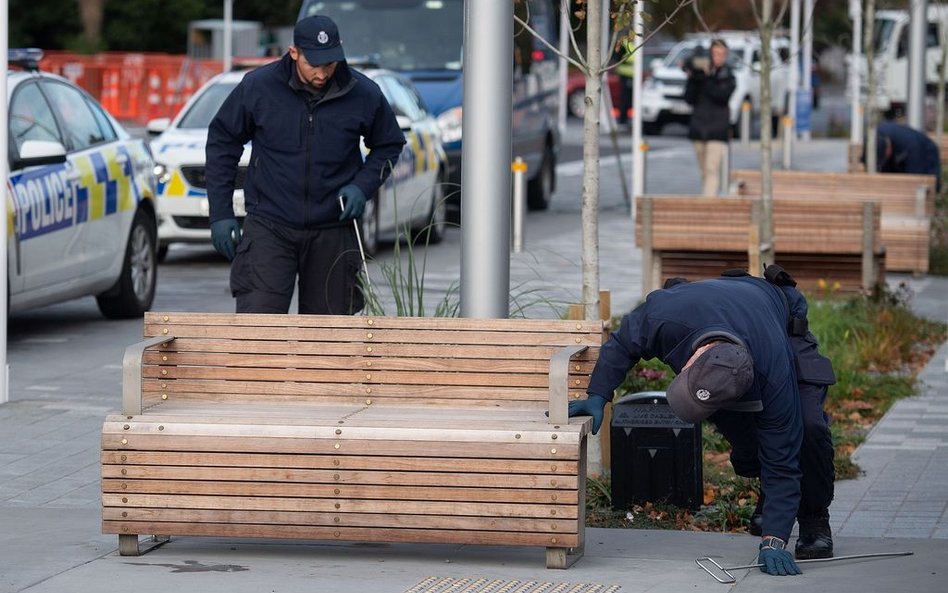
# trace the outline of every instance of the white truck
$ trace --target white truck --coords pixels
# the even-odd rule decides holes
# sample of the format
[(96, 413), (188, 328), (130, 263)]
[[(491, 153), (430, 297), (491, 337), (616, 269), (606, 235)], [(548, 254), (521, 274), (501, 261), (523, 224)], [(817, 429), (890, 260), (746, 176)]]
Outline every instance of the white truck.
[[(681, 67), (698, 47), (709, 48), (712, 36), (706, 33), (688, 36), (673, 47), (665, 59), (654, 61), (642, 91), (642, 111), (643, 131), (647, 134), (660, 134), (665, 124), (674, 122), (688, 124), (692, 108), (683, 100), (687, 75)], [(715, 38), (723, 39), (728, 46), (728, 62), (735, 76), (736, 86), (729, 102), (731, 123), (735, 130), (739, 129), (742, 102), (750, 102), (753, 117), (758, 119), (760, 111), (760, 67), (761, 43), (758, 31), (723, 31), (713, 34)], [(787, 93), (789, 42), (785, 37), (774, 37), (772, 44), (772, 58), (771, 95), (774, 121), (787, 112)]]
[[(881, 111), (898, 112), (904, 110), (908, 97), (910, 14), (905, 10), (881, 10), (876, 13), (873, 44), (876, 75), (876, 105)], [(941, 44), (944, 36), (948, 36), (948, 6), (930, 3), (927, 12), (925, 68), (925, 84), (928, 89), (933, 89), (938, 82), (940, 74), (939, 69), (942, 58)], [(867, 70), (865, 66), (865, 55), (860, 63), (861, 91), (864, 97), (868, 88)]]

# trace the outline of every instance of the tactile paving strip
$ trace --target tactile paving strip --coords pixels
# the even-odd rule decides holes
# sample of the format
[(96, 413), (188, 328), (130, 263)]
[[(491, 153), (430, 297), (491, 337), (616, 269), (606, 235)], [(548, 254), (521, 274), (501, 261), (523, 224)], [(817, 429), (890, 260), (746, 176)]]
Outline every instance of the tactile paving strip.
[(622, 588), (617, 585), (590, 584), (580, 583), (561, 583), (480, 578), (427, 577), (404, 593), (618, 593)]

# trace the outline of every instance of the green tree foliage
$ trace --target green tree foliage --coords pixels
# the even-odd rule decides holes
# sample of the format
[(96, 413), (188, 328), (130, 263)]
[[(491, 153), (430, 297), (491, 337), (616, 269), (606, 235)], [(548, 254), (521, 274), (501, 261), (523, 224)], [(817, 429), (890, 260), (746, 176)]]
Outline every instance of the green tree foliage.
[[(184, 54), (187, 50), (188, 22), (200, 19), (220, 19), (223, 15), (223, 0), (107, 0), (104, 9), (101, 39), (91, 43), (82, 41), (82, 29), (77, 0), (10, 0), (10, 42), (12, 47), (38, 47), (50, 50), (99, 51), (158, 51)], [(295, 22), (300, 4), (300, 0), (278, 0), (266, 2), (234, 1), (234, 19), (260, 21), (267, 27), (290, 26)]]

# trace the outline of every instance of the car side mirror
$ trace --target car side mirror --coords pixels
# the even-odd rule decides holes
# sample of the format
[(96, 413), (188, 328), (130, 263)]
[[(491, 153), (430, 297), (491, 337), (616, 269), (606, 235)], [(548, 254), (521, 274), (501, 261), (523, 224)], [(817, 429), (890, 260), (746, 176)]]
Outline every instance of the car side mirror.
[(402, 115), (396, 115), (396, 120), (398, 125), (401, 130), (406, 131), (411, 130), (412, 126), (412, 121), (409, 117)]
[(146, 131), (151, 135), (158, 135), (167, 130), (171, 122), (170, 118), (164, 117), (166, 118), (160, 118), (149, 120), (146, 125)]
[(663, 60), (659, 58), (655, 58), (650, 61), (649, 65), (649, 69), (653, 71), (657, 70), (662, 65), (663, 61)]
[(63, 144), (57, 141), (35, 140), (25, 140), (19, 150), (19, 158), (15, 159), (13, 163), (13, 169), (18, 169), (26, 167), (45, 165), (58, 164), (66, 161), (66, 150)]

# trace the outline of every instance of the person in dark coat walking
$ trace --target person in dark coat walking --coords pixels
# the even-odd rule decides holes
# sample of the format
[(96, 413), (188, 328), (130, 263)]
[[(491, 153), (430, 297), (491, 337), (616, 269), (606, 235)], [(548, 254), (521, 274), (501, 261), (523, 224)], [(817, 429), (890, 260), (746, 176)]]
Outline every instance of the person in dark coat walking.
[[(338, 29), (329, 17), (313, 16), (299, 20), (294, 30), (294, 44), (280, 60), (248, 73), (223, 104), (210, 124), (206, 149), (206, 173), (212, 241), (217, 251), (232, 261), (230, 284), (238, 313), (287, 313), (298, 278), (300, 314), (354, 314), (362, 309), (365, 303), (358, 281), (361, 259), (353, 224), (394, 168), (406, 139), (392, 109), (376, 83), (347, 65)], [(244, 186), (247, 216), (242, 229), (235, 217), (232, 201), (239, 161), (245, 144), (252, 141), (252, 152)], [(364, 159), (359, 145), (362, 138), (369, 153)]]
[(726, 152), (730, 134), (730, 119), (729, 100), (736, 87), (735, 77), (727, 63), (728, 47), (722, 39), (714, 39), (710, 47), (710, 59), (697, 51), (685, 64), (684, 68), (688, 75), (685, 90), (685, 101), (692, 106), (689, 128), (689, 137), (693, 142), (702, 179), (702, 194), (706, 196), (717, 195), (719, 191), (721, 167)]
[(911, 127), (891, 122), (882, 122), (877, 127), (877, 170), (883, 173), (901, 173), (935, 175), (937, 191), (941, 192), (941, 166), (939, 149), (933, 140), (926, 134)]
[(764, 572), (776, 575), (797, 574), (801, 571), (785, 547), (796, 519), (801, 527), (795, 549), (796, 559), (832, 557), (833, 549), (828, 509), (833, 497), (834, 468), (832, 440), (823, 407), (829, 385), (836, 383), (831, 363), (819, 353), (816, 339), (807, 329), (807, 304), (791, 278), (777, 266), (769, 267), (766, 280), (735, 271), (722, 278), (689, 283), (683, 282), (650, 293), (645, 301), (622, 319), (621, 325), (602, 348), (587, 390), (588, 398), (570, 402), (569, 415), (592, 415), (595, 433), (602, 422), (604, 408), (636, 362), (657, 357), (679, 374), (667, 388), (667, 401), (672, 411), (686, 422), (697, 423), (707, 418), (732, 445), (731, 462), (737, 475), (760, 478), (759, 529), (751, 531), (761, 536), (758, 559)]

